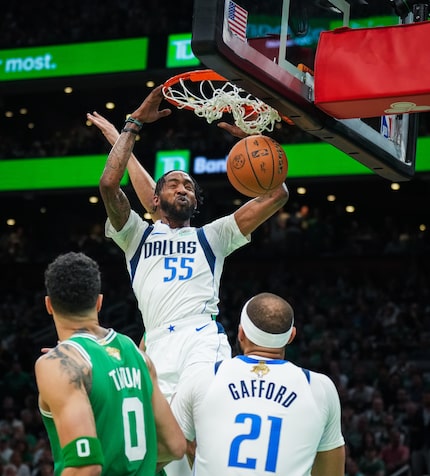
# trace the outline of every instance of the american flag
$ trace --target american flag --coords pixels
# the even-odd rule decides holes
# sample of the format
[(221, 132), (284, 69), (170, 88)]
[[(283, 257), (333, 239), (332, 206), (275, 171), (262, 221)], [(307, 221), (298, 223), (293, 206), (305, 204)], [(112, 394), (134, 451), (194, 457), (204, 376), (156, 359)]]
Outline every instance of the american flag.
[(228, 17), (228, 24), (232, 33), (239, 37), (241, 40), (246, 41), (246, 36), (247, 22), (248, 12), (244, 9), (231, 0), (230, 0), (229, 4)]

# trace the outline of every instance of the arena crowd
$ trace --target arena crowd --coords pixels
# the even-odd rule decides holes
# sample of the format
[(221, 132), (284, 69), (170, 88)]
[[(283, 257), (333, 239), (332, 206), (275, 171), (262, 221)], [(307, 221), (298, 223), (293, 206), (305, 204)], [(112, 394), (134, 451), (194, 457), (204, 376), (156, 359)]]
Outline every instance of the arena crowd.
[[(346, 476), (424, 476), (430, 472), (430, 230), (405, 227), (403, 215), (387, 213), (379, 227), (365, 219), (343, 219), (336, 212), (297, 205), (294, 196), (289, 204), (256, 233), (251, 244), (228, 259), (221, 285), (220, 319), (235, 349), (239, 311), (248, 297), (265, 290), (288, 298), (295, 310), (298, 330), (297, 340), (288, 348), (286, 357), (301, 366), (328, 374), (336, 384), (342, 403), (342, 428), (347, 444)], [(138, 343), (144, 330), (122, 257), (115, 245), (104, 237), (104, 220), (72, 215), (65, 211), (55, 222), (42, 222), (39, 227), (20, 223), (0, 229), (0, 262), (3, 266), (0, 290), (0, 476), (47, 476), (53, 474), (52, 456), (38, 409), (33, 367), (41, 348), (55, 345), (55, 331), (44, 307), (43, 272), (48, 262), (61, 252), (82, 250), (100, 263), (103, 278), (104, 306), (100, 315), (102, 324), (127, 333)], [(0, 48), (4, 49), (190, 31), (192, 2), (119, 1), (67, 2), (58, 9), (44, 0), (36, 2), (8, 2), (0, 22)], [(64, 122), (48, 134), (24, 137), (0, 132), (0, 159), (106, 153), (107, 147), (99, 133), (83, 124), (69, 124), (64, 110)], [(151, 138), (149, 153), (161, 147), (215, 150), (219, 132), (205, 134), (181, 124), (181, 131), (176, 127), (161, 129)], [(280, 140), (295, 142), (303, 139), (302, 133), (289, 130), (285, 137), (279, 131)], [(423, 136), (429, 134), (425, 115), (420, 129)], [(226, 138), (225, 150), (231, 145)], [(142, 143), (150, 138), (143, 135)]]

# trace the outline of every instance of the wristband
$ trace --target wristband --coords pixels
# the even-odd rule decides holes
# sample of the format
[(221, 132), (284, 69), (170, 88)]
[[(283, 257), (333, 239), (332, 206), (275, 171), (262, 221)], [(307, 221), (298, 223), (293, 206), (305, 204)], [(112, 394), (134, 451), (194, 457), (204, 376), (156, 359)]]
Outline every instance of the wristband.
[(103, 465), (104, 461), (104, 456), (102, 450), (101, 444), (99, 439), (95, 437), (82, 436), (73, 440), (62, 448), (62, 455), (64, 462), (64, 467), (78, 467), (88, 465)]
[(139, 127), (139, 131), (143, 126), (143, 123), (136, 119), (130, 116), (126, 119), (125, 123), (132, 123), (138, 126)]
[(135, 134), (133, 135), (138, 135), (139, 131), (140, 130), (138, 130), (131, 128), (124, 127), (121, 131), (121, 133), (124, 132), (129, 132)]

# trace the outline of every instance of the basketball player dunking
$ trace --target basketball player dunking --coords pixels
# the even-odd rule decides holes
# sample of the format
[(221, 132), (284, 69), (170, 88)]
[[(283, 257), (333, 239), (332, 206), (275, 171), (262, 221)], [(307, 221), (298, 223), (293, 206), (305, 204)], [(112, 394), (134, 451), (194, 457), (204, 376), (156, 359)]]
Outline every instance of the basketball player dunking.
[[(193, 364), (200, 362), (213, 362), (231, 356), (231, 349), (222, 327), (217, 322), (220, 280), (225, 258), (235, 250), (249, 242), (251, 233), (285, 204), (290, 196), (284, 183), (269, 194), (249, 200), (232, 214), (216, 220), (199, 228), (190, 226), (191, 218), (202, 201), (200, 188), (192, 177), (181, 171), (171, 171), (162, 176), (154, 187), (154, 181), (135, 164), (128, 170), (139, 197), (149, 197), (142, 202), (146, 209), (151, 211), (155, 224), (150, 225), (131, 209), (129, 201), (120, 187), (120, 182), (130, 159), (138, 131), (146, 124), (171, 114), (169, 109), (158, 110), (163, 98), (160, 87), (156, 87), (130, 116), (116, 141), (112, 136), (108, 139), (114, 143), (100, 181), (100, 190), (107, 212), (106, 234), (113, 239), (124, 252), (133, 287), (142, 316), (146, 334), (145, 339), (146, 349), (156, 367), (161, 389), (168, 399), (172, 396), (179, 380), (193, 372)], [(87, 115), (103, 131), (113, 134), (111, 125), (100, 116)]]

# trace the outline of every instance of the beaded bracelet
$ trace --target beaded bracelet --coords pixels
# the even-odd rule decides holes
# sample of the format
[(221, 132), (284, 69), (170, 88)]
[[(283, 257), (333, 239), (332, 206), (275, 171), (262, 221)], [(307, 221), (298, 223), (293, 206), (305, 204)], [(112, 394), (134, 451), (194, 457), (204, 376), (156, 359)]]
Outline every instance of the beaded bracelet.
[(131, 128), (124, 127), (121, 131), (122, 132), (128, 132), (132, 133), (136, 135), (138, 135), (139, 131), (140, 130), (138, 130)]
[(130, 116), (126, 119), (125, 123), (132, 123), (138, 126), (139, 127), (139, 131), (143, 126), (143, 123), (136, 119)]

